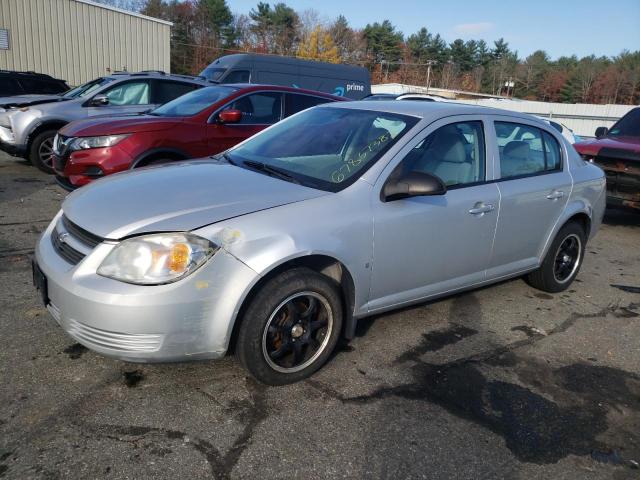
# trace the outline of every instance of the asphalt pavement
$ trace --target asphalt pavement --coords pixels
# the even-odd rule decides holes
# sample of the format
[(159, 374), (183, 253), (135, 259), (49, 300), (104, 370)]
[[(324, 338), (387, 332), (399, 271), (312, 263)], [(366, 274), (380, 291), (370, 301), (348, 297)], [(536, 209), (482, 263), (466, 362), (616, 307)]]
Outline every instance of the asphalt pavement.
[(0, 153), (0, 477), (15, 479), (271, 478), (580, 479), (639, 479), (640, 451), (640, 214), (618, 210), (608, 210), (603, 228), (588, 247), (582, 271), (569, 290), (556, 296), (536, 291), (519, 279), (360, 321), (356, 339), (340, 347), (332, 360), (310, 380), (286, 387), (265, 387), (248, 378), (232, 356), (216, 362), (151, 365), (130, 364), (102, 357), (77, 344), (61, 330), (45, 310), (31, 284), (30, 256), (39, 234), (56, 213), (66, 193), (51, 178), (23, 162)]

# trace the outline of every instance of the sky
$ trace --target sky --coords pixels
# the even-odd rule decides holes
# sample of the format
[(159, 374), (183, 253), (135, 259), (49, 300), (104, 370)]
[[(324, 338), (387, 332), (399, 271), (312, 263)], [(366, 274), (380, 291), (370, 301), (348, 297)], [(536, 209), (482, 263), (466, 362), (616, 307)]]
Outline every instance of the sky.
[[(282, 1), (299, 12), (309, 9), (317, 10), (321, 18), (331, 21), (341, 13), (346, 17), (353, 28), (363, 28), (366, 24), (388, 19), (407, 36), (425, 26), (430, 32), (439, 33), (448, 43), (457, 38), (467, 39), (483, 39), (491, 45), (494, 40), (503, 37), (522, 58), (538, 49), (546, 50), (553, 59), (565, 55), (585, 56), (590, 54), (612, 56), (619, 54), (623, 50), (640, 50), (640, 0), (618, 0), (614, 1), (590, 0), (537, 0), (524, 2), (499, 0), (457, 0), (451, 1), (413, 0), (261, 0), (273, 4)], [(233, 13), (247, 13), (256, 6), (258, 0), (227, 0)]]

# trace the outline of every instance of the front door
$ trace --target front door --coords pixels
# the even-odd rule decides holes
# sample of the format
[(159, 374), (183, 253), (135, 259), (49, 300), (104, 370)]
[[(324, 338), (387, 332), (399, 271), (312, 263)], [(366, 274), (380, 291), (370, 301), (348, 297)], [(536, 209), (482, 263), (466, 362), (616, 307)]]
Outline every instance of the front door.
[(465, 287), (483, 281), (490, 257), (499, 212), (499, 192), (495, 183), (486, 183), (486, 153), (484, 137), (484, 122), (479, 118), (467, 116), (446, 119), (433, 124), (409, 144), (410, 150), (393, 170), (382, 175), (374, 192), (379, 192), (387, 178), (400, 172), (418, 171), (437, 175), (449, 187), (445, 195), (417, 197), (385, 202), (378, 197), (373, 198), (374, 230), (374, 252), (371, 291), (369, 309), (373, 311)]
[(232, 109), (242, 111), (242, 116), (239, 122), (226, 124), (220, 122), (217, 113), (212, 116), (207, 126), (207, 140), (210, 150), (210, 154), (215, 154), (226, 150), (230, 148), (280, 120), (282, 115), (282, 94), (278, 92), (256, 92), (235, 99), (220, 110)]

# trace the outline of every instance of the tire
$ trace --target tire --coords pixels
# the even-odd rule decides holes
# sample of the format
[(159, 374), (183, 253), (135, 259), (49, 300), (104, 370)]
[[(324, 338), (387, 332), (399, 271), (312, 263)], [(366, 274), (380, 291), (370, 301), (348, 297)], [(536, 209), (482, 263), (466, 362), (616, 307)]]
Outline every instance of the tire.
[(246, 370), (260, 382), (270, 385), (283, 385), (299, 381), (310, 376), (328, 360), (340, 337), (343, 323), (343, 304), (337, 284), (331, 279), (307, 268), (295, 268), (284, 272), (269, 280), (250, 301), (241, 319), (236, 346), (236, 355)]
[(50, 150), (52, 154), (53, 140), (58, 130), (47, 130), (40, 133), (33, 139), (29, 152), (29, 159), (33, 165), (42, 171), (49, 174), (53, 174), (54, 172), (51, 159), (47, 160), (42, 158), (46, 150)]
[[(571, 284), (579, 272), (584, 257), (586, 241), (586, 234), (583, 227), (576, 222), (569, 222), (560, 229), (552, 243), (539, 269), (527, 275), (526, 281), (535, 288), (552, 294), (566, 290)], [(577, 248), (566, 249), (574, 244)]]

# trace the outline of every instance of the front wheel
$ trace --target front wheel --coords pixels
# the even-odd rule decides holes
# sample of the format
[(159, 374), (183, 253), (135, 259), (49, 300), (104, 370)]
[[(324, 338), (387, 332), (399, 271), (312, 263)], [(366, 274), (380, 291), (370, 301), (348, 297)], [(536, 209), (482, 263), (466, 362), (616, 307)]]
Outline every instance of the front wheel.
[(29, 159), (33, 165), (42, 171), (50, 174), (54, 173), (53, 166), (53, 141), (57, 131), (55, 130), (48, 130), (40, 133), (33, 139), (29, 153)]
[(582, 226), (574, 221), (562, 227), (556, 236), (549, 249), (539, 269), (529, 274), (526, 278), (528, 283), (535, 288), (546, 292), (555, 293), (563, 291), (568, 288), (578, 274), (584, 255), (586, 239), (586, 234)]
[(251, 301), (242, 317), (236, 347), (236, 353), (241, 363), (257, 380), (270, 385), (281, 385), (295, 382), (310, 376), (328, 360), (338, 341), (341, 332), (343, 316), (341, 296), (335, 282), (329, 278), (307, 268), (295, 268), (272, 278), (262, 287)]

